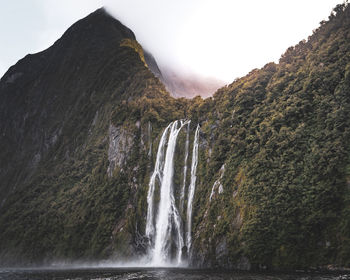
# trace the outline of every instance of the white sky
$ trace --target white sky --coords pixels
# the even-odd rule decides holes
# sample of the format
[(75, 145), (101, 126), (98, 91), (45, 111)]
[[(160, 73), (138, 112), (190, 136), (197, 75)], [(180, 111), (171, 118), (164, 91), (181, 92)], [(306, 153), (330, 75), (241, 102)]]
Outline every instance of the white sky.
[(229, 82), (246, 74), (254, 68), (259, 68), (271, 61), (277, 62), (281, 54), (289, 47), (312, 34), (312, 30), (318, 27), (321, 20), (327, 19), (331, 10), (343, 0), (252, 0), (248, 1), (228, 0), (87, 0), (0, 0), (0, 77), (14, 64), (28, 53), (34, 53), (45, 49), (61, 36), (66, 29), (76, 21), (104, 5), (119, 19), (126, 25), (133, 30), (140, 43), (154, 55), (160, 65), (171, 67), (179, 71), (214, 77)]

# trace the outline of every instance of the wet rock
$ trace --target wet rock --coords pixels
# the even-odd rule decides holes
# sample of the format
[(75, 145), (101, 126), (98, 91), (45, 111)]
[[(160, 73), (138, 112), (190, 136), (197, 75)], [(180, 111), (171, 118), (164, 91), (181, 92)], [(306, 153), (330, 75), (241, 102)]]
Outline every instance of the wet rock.
[(250, 262), (248, 258), (243, 256), (236, 262), (238, 263), (234, 264), (232, 268), (234, 269), (241, 270), (251, 270), (251, 266), (252, 267)]
[(183, 262), (187, 262), (188, 258), (188, 252), (187, 254), (188, 249), (187, 246), (183, 246), (181, 252), (182, 250), (182, 260)]
[(226, 238), (223, 238), (217, 245), (215, 249), (216, 260), (220, 263), (220, 260), (224, 257), (228, 255), (227, 242)]
[(120, 127), (116, 127), (111, 124), (109, 128), (109, 146), (108, 155), (109, 165), (107, 171), (108, 176), (111, 177), (113, 174), (113, 172), (117, 167), (122, 168), (125, 164), (130, 153), (131, 149), (133, 145), (133, 136), (129, 134), (126, 130)]

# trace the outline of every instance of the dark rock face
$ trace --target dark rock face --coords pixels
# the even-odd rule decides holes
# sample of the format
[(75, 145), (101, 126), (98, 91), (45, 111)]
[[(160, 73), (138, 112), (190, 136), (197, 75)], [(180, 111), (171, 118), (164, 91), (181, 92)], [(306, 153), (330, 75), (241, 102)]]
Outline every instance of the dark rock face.
[[(75, 24), (50, 48), (42, 52), (27, 56), (9, 69), (0, 82), (0, 203), (0, 265), (41, 264), (55, 260), (135, 259), (146, 252), (149, 240), (144, 236), (149, 178), (152, 172), (160, 137), (165, 127), (173, 120), (191, 119), (190, 132), (200, 125), (198, 165), (192, 224), (193, 248), (188, 257), (192, 265), (202, 267), (221, 267), (239, 269), (262, 268), (291, 268), (324, 266), (331, 263), (342, 267), (350, 265), (349, 189), (350, 167), (350, 97), (350, 46), (349, 42), (350, 8), (346, 4), (337, 6), (336, 12), (308, 40), (288, 49), (278, 64), (270, 63), (216, 92), (213, 98), (174, 99), (160, 81), (165, 78), (152, 55), (144, 52), (129, 29), (100, 9)], [(177, 196), (181, 185), (185, 150), (186, 132), (179, 133), (174, 165), (174, 186)]]
[(163, 79), (161, 71), (159, 68), (157, 63), (153, 55), (149, 52), (145, 50), (144, 49), (144, 54), (146, 62), (149, 68), (155, 76), (161, 80)]
[[(145, 175), (146, 164), (138, 158), (149, 151), (149, 143), (143, 144), (140, 140), (141, 131), (148, 131), (149, 120), (142, 122), (139, 113), (129, 110), (137, 98), (149, 96), (160, 98), (164, 104), (172, 103), (163, 86), (145, 66), (137, 52), (130, 46), (120, 46), (123, 39), (136, 40), (133, 32), (112, 17), (102, 8), (71, 26), (57, 42), (45, 51), (27, 56), (10, 68), (0, 81), (0, 143), (2, 147), (0, 155), (1, 229), (7, 228), (0, 233), (0, 258), (2, 263), (29, 263), (56, 258), (86, 258), (115, 255), (116, 246), (126, 254), (133, 254), (132, 246), (134, 238), (128, 229), (113, 232), (113, 227), (121, 222), (128, 212), (133, 212), (134, 208), (130, 187), (140, 185)], [(172, 120), (172, 111), (167, 110)], [(156, 125), (155, 133), (160, 132)], [(61, 209), (58, 215), (57, 206)], [(16, 209), (22, 209), (19, 214)]]
[(133, 134), (128, 134), (128, 132), (122, 128), (114, 127), (111, 123), (109, 130), (109, 144), (108, 155), (109, 165), (107, 171), (109, 176), (112, 177), (113, 173), (116, 168), (125, 168), (125, 165), (128, 159), (128, 157), (131, 153), (132, 147), (134, 144)]
[[(39, 161), (46, 156), (48, 151), (56, 142), (63, 131), (63, 126), (74, 117), (73, 112), (84, 98), (93, 97), (99, 98), (95, 88), (97, 77), (106, 78), (102, 74), (104, 69), (114, 55), (119, 44), (123, 38), (135, 39), (134, 34), (117, 20), (108, 15), (104, 9), (100, 9), (85, 18), (79, 21), (66, 31), (64, 35), (51, 47), (43, 52), (32, 55), (28, 55), (10, 68), (2, 78), (0, 84), (0, 127), (1, 135), (0, 141), (4, 149), (0, 154), (1, 168), (0, 173), (2, 200), (5, 200), (9, 192), (29, 180)], [(87, 122), (91, 122), (91, 116), (86, 116)]]

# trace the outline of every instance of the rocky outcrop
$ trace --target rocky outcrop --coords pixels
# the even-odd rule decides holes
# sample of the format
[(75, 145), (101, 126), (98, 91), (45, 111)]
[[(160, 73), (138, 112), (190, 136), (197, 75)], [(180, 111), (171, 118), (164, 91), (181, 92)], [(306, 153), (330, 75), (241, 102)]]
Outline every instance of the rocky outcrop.
[(127, 161), (134, 143), (134, 136), (127, 131), (127, 130), (122, 127), (116, 127), (112, 124), (110, 124), (108, 136), (109, 136), (109, 142), (108, 157), (109, 163), (107, 171), (108, 176), (111, 177), (113, 173), (116, 168), (123, 169)]

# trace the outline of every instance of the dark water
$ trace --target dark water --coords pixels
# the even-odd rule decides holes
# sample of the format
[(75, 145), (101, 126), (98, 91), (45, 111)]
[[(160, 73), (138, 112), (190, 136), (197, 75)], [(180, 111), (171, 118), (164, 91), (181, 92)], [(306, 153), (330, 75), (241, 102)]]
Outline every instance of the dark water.
[(177, 268), (158, 268), (87, 268), (65, 269), (0, 269), (0, 280), (49, 280), (60, 280), (64, 279), (77, 280), (93, 279), (96, 280), (131, 280), (133, 279), (156, 280), (160, 279), (171, 280), (189, 279), (194, 280), (204, 279), (225, 280), (312, 280), (341, 280), (350, 279), (350, 274), (340, 273), (325, 274), (319, 273), (257, 273), (213, 270), (201, 270)]

